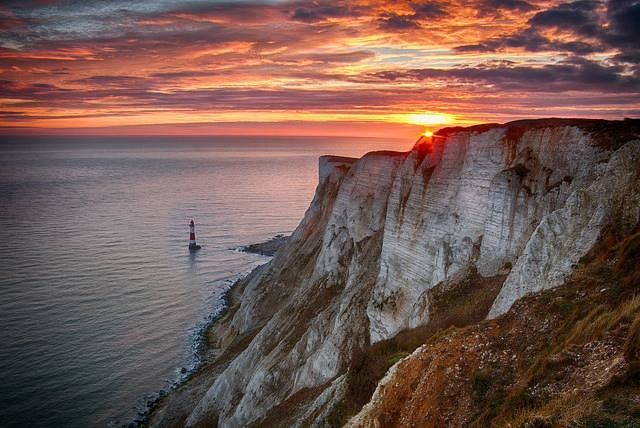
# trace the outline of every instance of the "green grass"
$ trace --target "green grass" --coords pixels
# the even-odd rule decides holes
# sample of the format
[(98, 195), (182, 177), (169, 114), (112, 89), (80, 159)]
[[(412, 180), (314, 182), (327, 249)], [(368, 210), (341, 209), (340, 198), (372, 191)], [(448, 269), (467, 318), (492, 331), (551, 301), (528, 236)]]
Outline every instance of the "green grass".
[(389, 357), (388, 357), (387, 361), (389, 366), (391, 366), (395, 364), (410, 354), (409, 352), (399, 351), (400, 352), (396, 352)]

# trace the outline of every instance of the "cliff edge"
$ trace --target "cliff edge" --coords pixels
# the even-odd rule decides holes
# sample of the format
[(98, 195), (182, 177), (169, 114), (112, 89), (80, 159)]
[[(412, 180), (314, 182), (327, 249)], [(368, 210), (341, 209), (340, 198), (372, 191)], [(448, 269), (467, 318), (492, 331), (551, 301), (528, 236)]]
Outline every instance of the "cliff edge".
[[(456, 333), (447, 344), (451, 348), (491, 342), (485, 326), (492, 325), (505, 336), (509, 331), (505, 323), (534, 306), (542, 312), (531, 315), (531, 329), (545, 324), (544, 306), (522, 305), (536, 293), (572, 284), (582, 262), (612, 230), (619, 242), (636, 233), (640, 216), (640, 120), (611, 121), (543, 119), (439, 130), (432, 138), (422, 138), (409, 153), (372, 152), (359, 159), (325, 156), (320, 159), (319, 182), (314, 199), (297, 229), (271, 262), (259, 268), (235, 287), (230, 310), (210, 331), (211, 363), (190, 381), (165, 400), (149, 422), (153, 426), (338, 426), (355, 414), (351, 426), (414, 426), (442, 426), (446, 419), (419, 422), (429, 409), (420, 410), (420, 396), (415, 394), (426, 373), (446, 372), (454, 362), (435, 354), (429, 345), (438, 331), (450, 326), (477, 326), (474, 334)], [(406, 389), (403, 396), (415, 406), (406, 411), (407, 424), (397, 422), (402, 415), (389, 410), (397, 400), (388, 395), (390, 383)], [(488, 365), (468, 361), (459, 372), (467, 380)], [(548, 328), (562, 324), (562, 314), (550, 311)], [(527, 335), (527, 324), (510, 321), (521, 334)], [(465, 420), (456, 420), (454, 424), (468, 424), (477, 414), (470, 410)], [(514, 361), (526, 358), (527, 350), (512, 351)], [(505, 352), (522, 347), (502, 345)]]

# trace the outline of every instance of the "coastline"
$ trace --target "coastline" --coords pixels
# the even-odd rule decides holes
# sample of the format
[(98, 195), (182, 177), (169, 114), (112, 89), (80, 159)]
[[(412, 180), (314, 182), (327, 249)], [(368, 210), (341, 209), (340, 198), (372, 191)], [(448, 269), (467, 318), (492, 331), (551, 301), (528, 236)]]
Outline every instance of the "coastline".
[[(428, 364), (427, 374), (444, 373), (445, 380), (415, 396), (415, 382), (405, 381), (423, 370), (393, 379), (403, 395), (384, 395), (389, 365), (407, 361), (417, 364), (415, 349), (433, 340), (451, 342), (441, 331), (466, 334), (468, 325), (494, 326), (505, 313), (518, 314), (529, 306), (534, 310), (541, 291), (570, 284), (589, 250), (612, 225), (637, 241), (639, 141), (625, 135), (602, 142), (598, 136), (577, 127), (561, 125), (530, 130), (491, 128), (479, 134), (462, 131), (430, 145), (420, 144), (403, 158), (394, 153), (373, 152), (356, 161), (327, 157), (320, 158), (319, 182), (314, 199), (289, 243), (268, 263), (262, 265), (230, 289), (225, 313), (206, 330), (208, 362), (187, 382), (161, 401), (148, 422), (153, 427), (196, 426), (278, 426), (343, 425), (358, 413), (354, 426), (376, 425), (381, 420), (404, 420), (394, 409), (419, 402), (419, 409), (405, 408), (422, 425), (425, 406), (438, 412), (433, 426), (444, 426), (454, 420), (467, 425), (494, 407), (494, 401), (482, 402), (469, 384), (496, 359), (485, 359), (485, 340), (477, 346), (479, 358), (453, 365), (447, 351), (443, 356), (445, 363)], [(529, 387), (531, 370), (550, 355), (545, 333), (532, 353), (529, 347), (510, 359), (516, 376), (498, 382), (497, 396), (501, 401), (508, 387), (510, 396), (519, 397), (523, 383), (531, 395), (547, 385), (543, 380)], [(601, 409), (600, 387), (580, 376), (566, 383), (572, 392), (584, 388), (593, 395), (593, 407), (575, 408), (588, 420)], [(618, 341), (610, 353), (633, 364), (636, 357), (626, 357), (625, 345), (637, 335), (637, 328), (628, 337), (606, 327)], [(533, 198), (535, 211), (512, 212), (505, 218), (500, 214), (524, 193)], [(500, 414), (491, 414), (486, 422), (518, 417), (519, 401), (505, 402)], [(459, 370), (455, 395), (465, 396), (466, 410), (459, 412), (445, 375)], [(580, 355), (591, 361), (589, 372), (601, 373), (601, 358), (588, 355), (601, 337), (597, 335)], [(494, 232), (524, 221), (536, 226), (515, 237)], [(573, 395), (558, 390), (555, 398), (561, 410)], [(629, 248), (613, 246), (626, 255), (602, 257), (608, 260), (626, 260)], [(505, 256), (503, 250), (526, 241), (526, 245)], [(546, 399), (541, 397), (531, 415), (544, 408)], [(561, 325), (553, 332), (562, 341), (566, 330)], [(501, 193), (482, 193), (502, 182)], [(536, 213), (551, 206), (554, 210), (539, 218)], [(566, 226), (557, 234), (547, 232), (559, 224)], [(577, 316), (591, 324), (590, 311)], [(599, 378), (598, 385), (610, 386), (611, 379)], [(625, 304), (638, 308), (635, 297), (631, 297)], [(541, 332), (547, 324), (544, 317), (539, 320)], [(561, 361), (569, 370), (578, 366)], [(530, 316), (517, 319), (528, 325)], [(627, 219), (627, 204), (634, 209)], [(522, 332), (513, 337), (520, 344)], [(469, 352), (462, 344), (461, 355)], [(483, 240), (485, 232), (493, 241)], [(597, 290), (601, 295), (609, 286)]]
[(208, 315), (198, 328), (194, 338), (194, 364), (189, 368), (178, 374), (178, 379), (171, 384), (166, 390), (162, 389), (146, 402), (144, 409), (138, 412), (138, 417), (122, 427), (131, 428), (138, 428), (155, 426), (156, 418), (162, 418), (173, 396), (177, 394), (186, 386), (197, 380), (202, 374), (223, 368), (223, 363), (230, 362), (232, 358), (225, 358), (224, 361), (219, 361), (227, 350), (213, 347), (214, 328), (220, 323), (232, 315), (248, 281), (273, 260), (273, 255), (288, 242), (289, 235), (278, 234), (268, 240), (238, 248), (239, 251), (261, 255), (270, 259), (248, 271), (239, 273), (235, 280), (226, 280), (230, 283), (222, 296), (218, 307), (214, 309), (214, 313)]
[(176, 390), (189, 383), (192, 378), (209, 362), (211, 356), (208, 339), (208, 333), (218, 320), (224, 317), (228, 310), (232, 301), (230, 297), (232, 291), (237, 284), (252, 273), (255, 268), (250, 271), (241, 273), (236, 280), (226, 280), (229, 285), (224, 292), (219, 303), (212, 313), (206, 316), (196, 325), (193, 340), (193, 360), (189, 367), (183, 367), (176, 373), (176, 379), (165, 388), (161, 389), (156, 393), (149, 394), (145, 399), (146, 401), (137, 413), (137, 417), (133, 420), (125, 424), (119, 425), (123, 428), (136, 428), (148, 426), (150, 420), (155, 411), (161, 406), (164, 400), (168, 397)]

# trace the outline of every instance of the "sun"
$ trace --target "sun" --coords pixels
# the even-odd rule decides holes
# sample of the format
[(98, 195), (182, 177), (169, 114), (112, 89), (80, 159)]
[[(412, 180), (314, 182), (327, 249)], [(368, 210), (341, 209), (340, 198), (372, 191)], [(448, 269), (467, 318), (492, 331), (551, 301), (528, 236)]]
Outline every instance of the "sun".
[(433, 132), (429, 130), (425, 130), (421, 135), (425, 137), (431, 137), (433, 136)]
[(406, 122), (412, 124), (426, 126), (447, 124), (453, 122), (453, 118), (450, 114), (430, 113), (414, 113), (406, 115)]

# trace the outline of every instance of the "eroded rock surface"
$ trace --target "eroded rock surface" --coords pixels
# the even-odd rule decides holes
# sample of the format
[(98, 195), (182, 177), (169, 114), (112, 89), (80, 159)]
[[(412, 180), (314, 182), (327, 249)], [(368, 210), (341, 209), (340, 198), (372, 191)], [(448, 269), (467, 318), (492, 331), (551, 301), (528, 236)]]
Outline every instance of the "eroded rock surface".
[[(507, 277), (488, 315), (493, 318), (507, 312), (516, 300), (530, 293), (561, 285), (579, 260), (595, 244), (603, 228), (613, 223), (629, 229), (636, 226), (640, 213), (640, 142), (629, 127), (639, 128), (636, 122), (590, 122), (550, 120), (441, 130), (431, 139), (421, 139), (409, 153), (373, 152), (358, 160), (327, 156), (320, 159), (319, 184), (313, 201), (300, 225), (274, 259), (244, 280), (238, 302), (214, 328), (215, 346), (222, 349), (245, 347), (208, 381), (212, 384), (198, 402), (188, 403), (187, 426), (205, 423), (234, 428), (258, 423), (280, 405), (295, 401), (295, 423), (322, 427), (333, 403), (339, 403), (346, 371), (355, 350), (429, 321), (429, 290), (442, 283), (463, 277), (472, 270), (485, 277)], [(624, 141), (608, 134), (624, 130)]]

